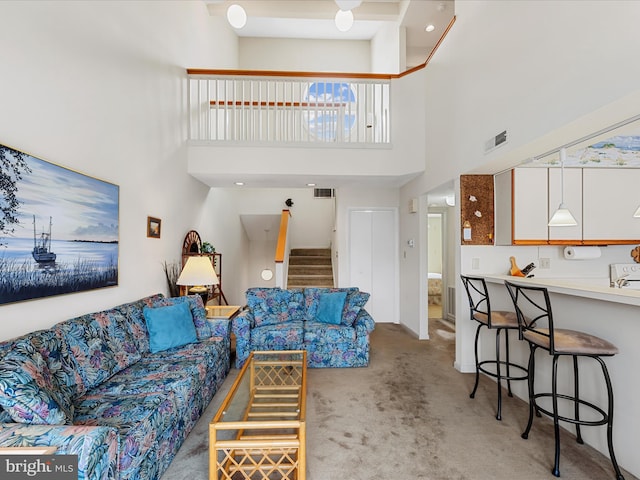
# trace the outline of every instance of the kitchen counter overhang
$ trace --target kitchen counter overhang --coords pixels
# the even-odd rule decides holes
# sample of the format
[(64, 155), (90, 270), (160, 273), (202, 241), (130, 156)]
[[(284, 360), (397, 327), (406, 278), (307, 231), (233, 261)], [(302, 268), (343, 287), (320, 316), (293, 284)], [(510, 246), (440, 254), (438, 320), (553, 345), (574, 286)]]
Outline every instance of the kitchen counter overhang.
[(640, 290), (621, 288), (617, 288), (609, 286), (609, 279), (604, 277), (598, 278), (526, 278), (508, 275), (492, 274), (469, 274), (471, 275), (485, 278), (486, 282), (504, 284), (505, 280), (515, 283), (544, 287), (550, 292), (604, 301), (636, 306), (640, 306)]

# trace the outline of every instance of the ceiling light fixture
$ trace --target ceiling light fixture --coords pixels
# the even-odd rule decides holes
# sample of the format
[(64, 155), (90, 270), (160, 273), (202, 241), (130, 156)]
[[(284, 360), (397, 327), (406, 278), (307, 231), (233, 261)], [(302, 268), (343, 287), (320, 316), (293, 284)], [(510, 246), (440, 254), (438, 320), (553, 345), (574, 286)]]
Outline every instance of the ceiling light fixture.
[(307, 186), (310, 187), (315, 187), (316, 185), (316, 183), (307, 183)]
[(227, 10), (227, 17), (228, 21), (233, 28), (239, 29), (243, 28), (246, 24), (247, 20), (247, 16), (245, 11), (243, 7), (237, 4), (231, 4)]
[(564, 165), (566, 158), (566, 149), (561, 147), (560, 152), (561, 174), (561, 201), (559, 206), (549, 221), (548, 226), (576, 226), (578, 223), (569, 210), (564, 204)]
[(452, 195), (448, 195), (445, 197), (445, 201), (446, 205), (451, 207), (455, 206), (455, 194), (450, 194)]
[(354, 22), (354, 18), (353, 14), (350, 9), (346, 11), (342, 10), (338, 10), (335, 16), (335, 24), (338, 30), (342, 32), (346, 32), (350, 30)]
[(430, 24), (426, 26), (425, 29), (426, 32), (431, 32), (435, 30), (435, 26), (432, 24)]
[(243, 182), (238, 181), (233, 183), (237, 186), (243, 186), (244, 184), (244, 182)]

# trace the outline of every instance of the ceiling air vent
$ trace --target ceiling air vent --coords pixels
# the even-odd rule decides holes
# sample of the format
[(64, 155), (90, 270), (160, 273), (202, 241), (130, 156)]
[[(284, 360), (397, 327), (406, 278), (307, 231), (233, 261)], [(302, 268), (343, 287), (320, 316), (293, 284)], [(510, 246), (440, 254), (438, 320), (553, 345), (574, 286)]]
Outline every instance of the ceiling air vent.
[(334, 198), (335, 194), (334, 189), (328, 188), (314, 188), (314, 198)]
[(494, 137), (485, 142), (485, 147), (484, 151), (487, 153), (493, 150), (503, 144), (507, 142), (507, 131), (505, 130)]

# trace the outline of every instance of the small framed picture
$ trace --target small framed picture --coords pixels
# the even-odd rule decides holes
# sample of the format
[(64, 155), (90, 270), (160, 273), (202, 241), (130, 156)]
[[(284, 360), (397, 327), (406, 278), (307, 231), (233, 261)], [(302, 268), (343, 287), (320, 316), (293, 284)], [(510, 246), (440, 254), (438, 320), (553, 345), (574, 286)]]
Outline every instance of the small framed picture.
[(147, 237), (154, 238), (160, 238), (161, 234), (161, 219), (148, 216), (147, 219)]

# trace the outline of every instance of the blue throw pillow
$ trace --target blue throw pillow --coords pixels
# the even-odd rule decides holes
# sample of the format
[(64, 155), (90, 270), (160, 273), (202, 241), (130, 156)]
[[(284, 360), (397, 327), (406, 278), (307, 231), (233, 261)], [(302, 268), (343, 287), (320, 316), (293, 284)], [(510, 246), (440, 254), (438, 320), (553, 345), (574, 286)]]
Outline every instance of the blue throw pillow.
[(340, 292), (322, 293), (319, 297), (319, 302), (316, 320), (320, 322), (339, 325), (341, 322), (342, 314), (347, 294), (347, 291)]
[(192, 315), (187, 303), (178, 303), (180, 304), (155, 308), (144, 307), (143, 311), (149, 335), (150, 351), (154, 353), (187, 344), (197, 342), (197, 337)]

